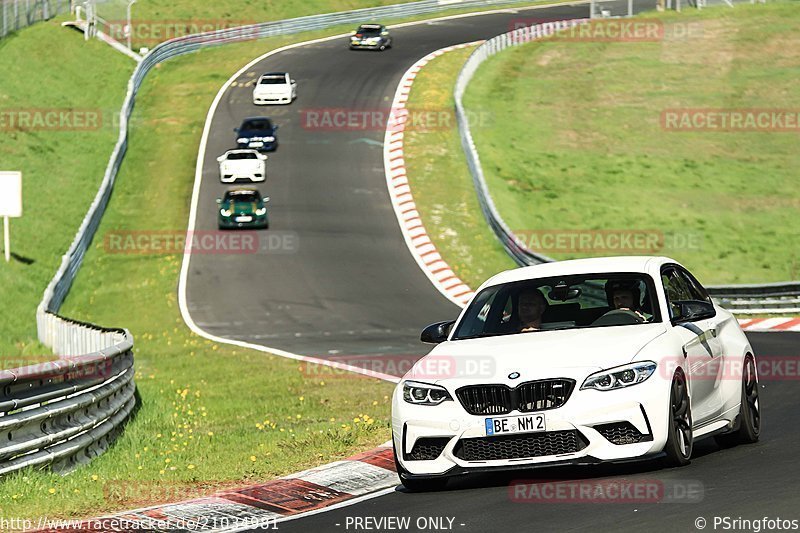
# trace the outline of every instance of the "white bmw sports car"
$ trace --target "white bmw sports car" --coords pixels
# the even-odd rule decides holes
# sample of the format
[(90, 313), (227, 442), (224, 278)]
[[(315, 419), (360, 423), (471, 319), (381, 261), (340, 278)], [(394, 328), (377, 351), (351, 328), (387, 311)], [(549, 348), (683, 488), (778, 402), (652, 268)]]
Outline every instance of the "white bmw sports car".
[(236, 150), (230, 150), (221, 156), (217, 158), (220, 170), (220, 181), (223, 183), (233, 183), (238, 181), (263, 182), (266, 180), (266, 161), (269, 157), (253, 149), (240, 149)]
[(284, 72), (273, 72), (264, 74), (258, 78), (253, 90), (253, 103), (257, 105), (270, 104), (290, 104), (297, 96), (297, 84), (295, 80), (291, 78), (289, 74)]
[(556, 262), (503, 272), (485, 282), (456, 321), (433, 324), (423, 331), (421, 340), (438, 345), (403, 377), (393, 396), (392, 425), (397, 470), (403, 485), (412, 490), (441, 488), (450, 476), (476, 471), (534, 467), (538, 465), (581, 464), (661, 457), (671, 466), (688, 464), (695, 441), (713, 435), (722, 445), (753, 442), (759, 438), (761, 419), (754, 352), (733, 314), (714, 304), (701, 284), (680, 264), (665, 257), (613, 257)]

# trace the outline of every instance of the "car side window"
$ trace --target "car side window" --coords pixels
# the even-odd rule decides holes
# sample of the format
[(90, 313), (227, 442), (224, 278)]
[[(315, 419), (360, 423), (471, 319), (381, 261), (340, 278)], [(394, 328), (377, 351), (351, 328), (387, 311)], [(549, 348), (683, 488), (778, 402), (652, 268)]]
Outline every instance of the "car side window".
[(693, 276), (686, 271), (681, 269), (678, 272), (683, 279), (690, 292), (692, 299), (712, 303), (710, 298), (707, 292)]
[(680, 306), (677, 302), (689, 300), (693, 299), (689, 288), (685, 279), (672, 267), (662, 271), (661, 275), (671, 319), (677, 318), (681, 316), (681, 311)]

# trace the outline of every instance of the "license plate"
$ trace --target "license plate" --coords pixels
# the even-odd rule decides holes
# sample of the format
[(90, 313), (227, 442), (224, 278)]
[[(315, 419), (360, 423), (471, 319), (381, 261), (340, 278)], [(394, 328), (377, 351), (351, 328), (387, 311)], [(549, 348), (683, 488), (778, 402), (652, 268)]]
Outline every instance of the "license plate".
[(544, 413), (535, 413), (528, 415), (522, 415), (510, 417), (492, 418), (486, 418), (485, 422), (486, 436), (506, 434), (534, 432), (541, 432), (546, 430), (545, 417)]
[(236, 222), (248, 222), (252, 221), (252, 217), (250, 216), (239, 216), (235, 218)]
[(249, 147), (254, 148), (263, 147), (264, 145), (264, 143), (259, 141), (260, 142), (253, 142), (249, 143)]

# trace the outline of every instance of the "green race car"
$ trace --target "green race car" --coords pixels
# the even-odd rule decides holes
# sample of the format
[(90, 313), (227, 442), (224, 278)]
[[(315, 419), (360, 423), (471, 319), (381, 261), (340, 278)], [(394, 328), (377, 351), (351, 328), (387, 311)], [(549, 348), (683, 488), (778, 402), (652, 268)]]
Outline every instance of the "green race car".
[(222, 199), (217, 199), (218, 209), (218, 223), (219, 229), (235, 229), (239, 228), (258, 229), (269, 227), (268, 213), (265, 204), (269, 201), (269, 197), (262, 197), (257, 189), (247, 188), (237, 188), (227, 190)]

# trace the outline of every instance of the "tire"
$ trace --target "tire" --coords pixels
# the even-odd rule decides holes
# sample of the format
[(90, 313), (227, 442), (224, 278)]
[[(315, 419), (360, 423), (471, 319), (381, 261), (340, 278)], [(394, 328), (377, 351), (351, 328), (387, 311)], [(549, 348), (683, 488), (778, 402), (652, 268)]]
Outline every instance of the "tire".
[(741, 393), (740, 411), (738, 417), (738, 429), (730, 433), (715, 436), (715, 440), (719, 446), (725, 448), (741, 444), (755, 443), (760, 439), (761, 417), (757, 375), (755, 369), (754, 357), (748, 354), (744, 359)]
[(679, 369), (673, 377), (670, 390), (668, 437), (664, 449), (666, 456), (664, 461), (667, 466), (673, 467), (684, 466), (690, 462), (693, 446), (691, 406), (685, 374)]
[(443, 490), (446, 486), (449, 478), (445, 476), (433, 478), (419, 479), (404, 479), (403, 475), (408, 473), (400, 464), (397, 458), (397, 453), (393, 443), (394, 459), (397, 473), (401, 483), (408, 490), (412, 492), (425, 492)]

